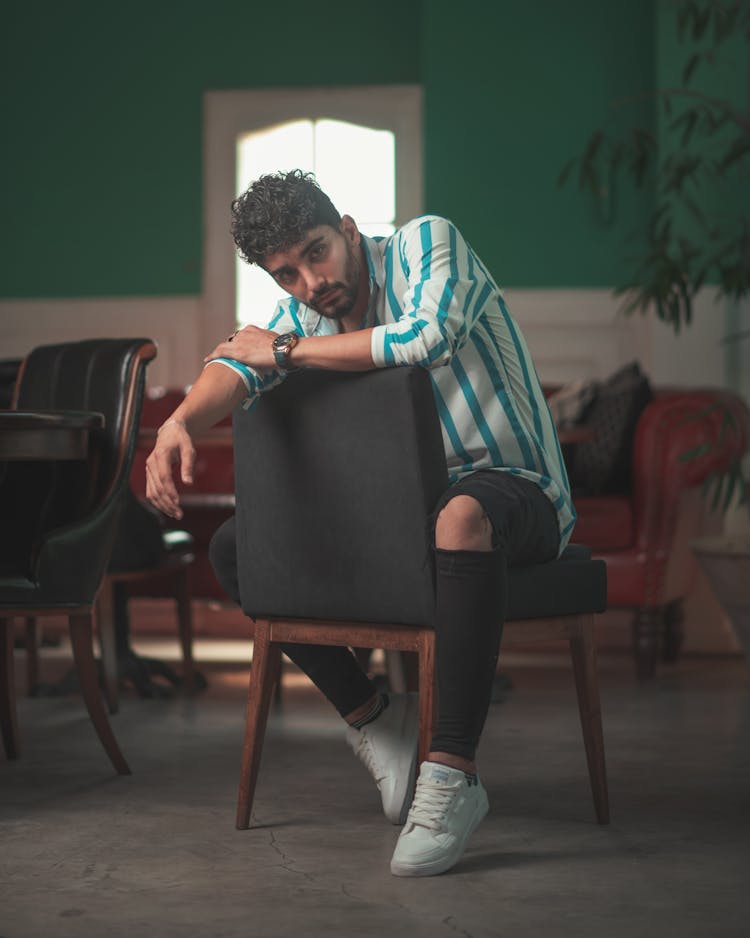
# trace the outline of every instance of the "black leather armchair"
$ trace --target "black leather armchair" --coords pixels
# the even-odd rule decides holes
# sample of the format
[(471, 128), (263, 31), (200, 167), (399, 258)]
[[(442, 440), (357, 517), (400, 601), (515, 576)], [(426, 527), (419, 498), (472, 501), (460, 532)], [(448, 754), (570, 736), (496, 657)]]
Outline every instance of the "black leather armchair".
[(104, 428), (91, 433), (87, 460), (55, 460), (7, 463), (0, 474), (0, 509), (3, 519), (0, 549), (0, 716), (6, 753), (11, 758), (19, 754), (12, 666), (12, 620), (17, 616), (67, 615), (75, 660), (86, 706), (98, 735), (117, 772), (127, 775), (130, 770), (114, 738), (101, 697), (92, 641), (95, 599), (106, 571), (133, 456), (147, 364), (157, 353), (150, 339), (102, 339), (40, 347), (32, 351), (23, 363), (17, 383), (14, 405), (17, 410), (68, 410), (101, 412), (105, 419)]

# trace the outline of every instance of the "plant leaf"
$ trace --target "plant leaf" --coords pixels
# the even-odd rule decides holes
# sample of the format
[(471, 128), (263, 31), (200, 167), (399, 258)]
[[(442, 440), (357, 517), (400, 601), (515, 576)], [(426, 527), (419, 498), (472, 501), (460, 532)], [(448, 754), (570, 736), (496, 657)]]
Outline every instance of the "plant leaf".
[(740, 162), (750, 155), (750, 133), (749, 135), (736, 137), (732, 142), (727, 150), (717, 164), (717, 171), (720, 176), (731, 166)]
[(682, 83), (687, 85), (690, 81), (701, 59), (701, 55), (698, 53), (693, 53), (689, 58), (683, 69), (682, 76)]

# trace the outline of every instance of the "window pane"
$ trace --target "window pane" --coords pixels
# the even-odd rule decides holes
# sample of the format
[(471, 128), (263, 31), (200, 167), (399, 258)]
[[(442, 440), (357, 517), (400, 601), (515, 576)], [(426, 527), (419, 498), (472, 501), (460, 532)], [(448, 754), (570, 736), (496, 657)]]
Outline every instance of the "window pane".
[(241, 136), (237, 142), (237, 169), (236, 194), (242, 193), (258, 177), (266, 173), (300, 168), (306, 171), (313, 171), (314, 141), (314, 129), (312, 120), (301, 120), (271, 127)]
[[(395, 205), (395, 143), (393, 133), (335, 120), (302, 120), (274, 126), (239, 137), (237, 143), (236, 194), (240, 194), (256, 179), (264, 173), (298, 168), (315, 173), (318, 182), (342, 214), (351, 214), (364, 234), (387, 235), (394, 231)], [(269, 322), (276, 304), (286, 293), (260, 268), (245, 263), (237, 258), (236, 270), (237, 323), (240, 327), (249, 323), (264, 327)]]
[(358, 228), (362, 233), (371, 237), (382, 236), (387, 236), (391, 234), (395, 231), (395, 227), (393, 224), (384, 222), (373, 222), (369, 223), (358, 223)]
[[(243, 192), (255, 180), (263, 174), (276, 171), (287, 171), (298, 168), (308, 171), (313, 171), (314, 135), (312, 120), (303, 120), (275, 126), (240, 137), (237, 143), (237, 167), (236, 194)], [(278, 300), (287, 295), (264, 271), (255, 265), (249, 265), (237, 257), (236, 266), (236, 318), (239, 327), (249, 324), (264, 326), (268, 324)]]
[(392, 222), (395, 217), (395, 146), (393, 133), (335, 120), (318, 120), (315, 125), (315, 171), (319, 184), (329, 195), (339, 211), (351, 215), (357, 223), (380, 222)]

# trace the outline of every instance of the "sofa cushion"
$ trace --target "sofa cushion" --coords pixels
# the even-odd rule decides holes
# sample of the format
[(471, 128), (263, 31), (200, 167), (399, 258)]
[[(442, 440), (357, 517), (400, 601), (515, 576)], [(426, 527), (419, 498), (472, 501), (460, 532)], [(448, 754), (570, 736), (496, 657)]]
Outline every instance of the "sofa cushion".
[(633, 362), (619, 370), (606, 381), (598, 385), (593, 400), (583, 415), (581, 424), (594, 431), (594, 440), (577, 444), (565, 453), (573, 493), (587, 495), (624, 494), (630, 492), (633, 441), (637, 422), (642, 411), (654, 397), (648, 380), (637, 363)]
[(547, 396), (547, 401), (553, 420), (558, 428), (567, 428), (579, 424), (596, 396), (598, 384), (594, 381), (588, 380), (579, 380), (550, 391)]
[(633, 511), (629, 498), (622, 496), (609, 496), (605, 497), (575, 497), (575, 506), (578, 516), (573, 535), (573, 541), (589, 546), (594, 553), (625, 549), (632, 545), (635, 534)]

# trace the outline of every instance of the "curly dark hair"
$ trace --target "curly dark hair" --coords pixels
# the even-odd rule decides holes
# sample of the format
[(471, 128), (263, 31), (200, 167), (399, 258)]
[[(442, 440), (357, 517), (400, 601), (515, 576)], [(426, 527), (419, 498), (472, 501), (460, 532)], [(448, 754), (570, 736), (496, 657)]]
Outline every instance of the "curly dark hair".
[(329, 198), (320, 188), (312, 174), (295, 169), (290, 171), (263, 175), (232, 203), (232, 234), (240, 256), (248, 263), (261, 264), (266, 256), (288, 248), (302, 241), (309, 230), (320, 225), (329, 225), (338, 229), (342, 218)]

